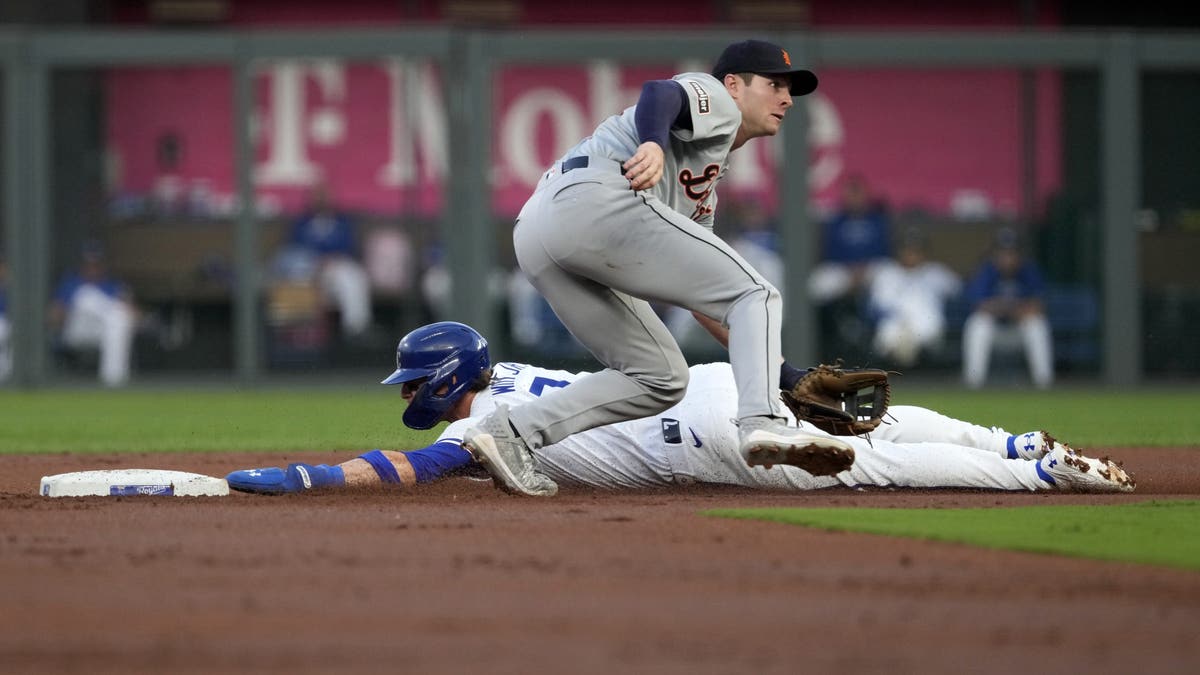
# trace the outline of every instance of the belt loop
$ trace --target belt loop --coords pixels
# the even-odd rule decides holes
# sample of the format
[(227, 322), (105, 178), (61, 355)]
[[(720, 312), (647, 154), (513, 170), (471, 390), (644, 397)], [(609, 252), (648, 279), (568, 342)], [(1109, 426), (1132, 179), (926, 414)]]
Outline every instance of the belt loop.
[[(585, 155), (571, 157), (563, 161), (560, 166), (560, 173), (564, 174), (572, 170), (580, 168), (586, 168), (592, 165), (591, 159)], [(605, 167), (610, 164), (619, 171), (621, 175), (625, 175), (625, 169), (622, 162), (604, 157), (597, 157), (597, 162), (595, 162), (595, 168), (600, 168)]]
[(586, 156), (574, 156), (562, 162), (560, 171), (564, 174), (572, 170), (579, 168), (585, 168), (589, 166), (589, 158)]

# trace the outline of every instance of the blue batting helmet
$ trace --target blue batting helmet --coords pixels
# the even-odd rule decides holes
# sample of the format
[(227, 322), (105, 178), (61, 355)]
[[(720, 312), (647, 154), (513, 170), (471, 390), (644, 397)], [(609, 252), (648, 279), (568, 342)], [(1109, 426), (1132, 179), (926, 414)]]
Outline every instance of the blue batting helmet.
[(464, 324), (449, 321), (430, 324), (411, 331), (399, 341), (396, 353), (396, 369), (382, 384), (401, 384), (423, 379), (403, 415), (405, 425), (414, 429), (429, 429), (436, 425), (442, 417), (464, 394), (478, 376), (491, 367), (486, 340), (475, 330)]

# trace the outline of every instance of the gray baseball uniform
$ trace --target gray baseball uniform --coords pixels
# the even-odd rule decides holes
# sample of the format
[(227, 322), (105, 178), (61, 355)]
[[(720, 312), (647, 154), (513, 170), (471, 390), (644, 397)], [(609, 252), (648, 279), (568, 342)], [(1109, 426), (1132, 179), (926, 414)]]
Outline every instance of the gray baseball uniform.
[(779, 414), (778, 389), (782, 303), (778, 291), (712, 230), (717, 183), (727, 166), (728, 156), (742, 119), (739, 108), (720, 81), (706, 73), (684, 73), (674, 78), (686, 92), (693, 129), (672, 129), (662, 179), (652, 189), (634, 192), (620, 167), (639, 146), (633, 107), (602, 122), (592, 135), (571, 149), (545, 174), (519, 216), (513, 236), (518, 263), (570, 331), (608, 369), (586, 376), (566, 388), (513, 409), (510, 420), (531, 448), (538, 448), (589, 428), (657, 413), (679, 401), (688, 383), (688, 367), (682, 352), (648, 301), (660, 301), (702, 313), (729, 326), (729, 353), (738, 393), (738, 418)]

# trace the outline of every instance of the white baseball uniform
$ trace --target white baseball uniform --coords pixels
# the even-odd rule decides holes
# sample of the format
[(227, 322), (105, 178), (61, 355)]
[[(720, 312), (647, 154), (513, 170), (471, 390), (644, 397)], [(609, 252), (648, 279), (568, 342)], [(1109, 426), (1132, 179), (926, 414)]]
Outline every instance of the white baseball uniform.
[[(1041, 490), (1054, 488), (1038, 476), (1035, 461), (1006, 459), (1009, 434), (1002, 429), (984, 427), (946, 417), (930, 410), (905, 405), (890, 408), (897, 421), (880, 427), (870, 440), (849, 438), (857, 457), (852, 468), (833, 477), (815, 477), (800, 469), (783, 465), (769, 469), (747, 466), (738, 451), (738, 430), (734, 423), (737, 393), (731, 368), (723, 362), (691, 367), (691, 383), (683, 401), (658, 415), (597, 427), (568, 437), (551, 446), (533, 451), (541, 471), (560, 483), (612, 489), (648, 488), (700, 482), (782, 490), (804, 490), (838, 486), (955, 487), (1009, 490)], [(437, 440), (460, 443), (464, 432), (502, 403), (512, 406), (533, 401), (587, 375), (512, 363), (497, 363), (491, 388), (476, 395), (470, 417), (447, 425)]]
[(121, 386), (129, 380), (132, 348), (136, 327), (135, 313), (128, 302), (113, 296), (97, 285), (82, 284), (74, 293), (70, 300), (62, 331), (63, 342), (73, 349), (98, 348), (100, 353), (99, 374), (101, 381), (108, 386)]

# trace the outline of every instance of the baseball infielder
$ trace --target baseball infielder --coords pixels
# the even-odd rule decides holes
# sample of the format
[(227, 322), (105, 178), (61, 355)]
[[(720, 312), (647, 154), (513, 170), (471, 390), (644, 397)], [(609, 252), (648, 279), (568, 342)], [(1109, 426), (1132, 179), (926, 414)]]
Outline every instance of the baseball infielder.
[(818, 80), (812, 72), (794, 67), (786, 50), (767, 42), (750, 40), (727, 46), (711, 73), (692, 72), (645, 84), (637, 104), (601, 123), (594, 133), (571, 149), (546, 172), (520, 213), (513, 233), (518, 264), (569, 330), (607, 369), (580, 378), (570, 386), (495, 412), (463, 432), (465, 445), (503, 487), (528, 495), (553, 495), (554, 481), (536, 468), (532, 452), (594, 427), (660, 413), (681, 401), (689, 381), (688, 365), (676, 341), (647, 301), (657, 301), (689, 309), (728, 350), (736, 385), (740, 451), (749, 465), (794, 464), (814, 473), (836, 474), (853, 463), (853, 449), (843, 441), (785, 425), (778, 396), (781, 373), (781, 299), (778, 291), (712, 230), (717, 199), (715, 189), (731, 153), (753, 138), (776, 135), (795, 97), (814, 92)]
[[(844, 439), (857, 453), (853, 467), (834, 476), (818, 476), (788, 465), (775, 470), (747, 466), (739, 451), (738, 429), (734, 423), (737, 393), (729, 364), (707, 364), (690, 368), (691, 383), (683, 400), (659, 414), (586, 430), (534, 451), (536, 469), (556, 482), (612, 489), (634, 489), (708, 483), (781, 490), (808, 490), (835, 486), (956, 487), (1008, 490), (1064, 490), (1109, 492), (1133, 490), (1134, 483), (1115, 463), (1085, 457), (1037, 431), (1018, 435), (945, 417), (931, 410), (908, 406), (891, 407), (896, 422), (879, 427), (870, 443), (860, 438)], [(423, 429), (448, 420), (436, 443), (410, 452), (374, 450), (336, 466), (295, 464), (288, 467), (235, 471), (226, 477), (232, 489), (260, 493), (302, 492), (315, 487), (395, 484), (410, 487), (473, 467), (472, 456), (462, 447), (464, 432), (505, 404), (514, 407), (540, 400), (589, 376), (517, 363), (490, 363), (484, 338), (464, 324), (441, 322), (418, 328), (399, 341), (396, 371), (383, 382), (398, 385), (408, 406), (403, 417), (406, 426)], [(828, 434), (802, 423), (806, 432), (820, 437)]]

